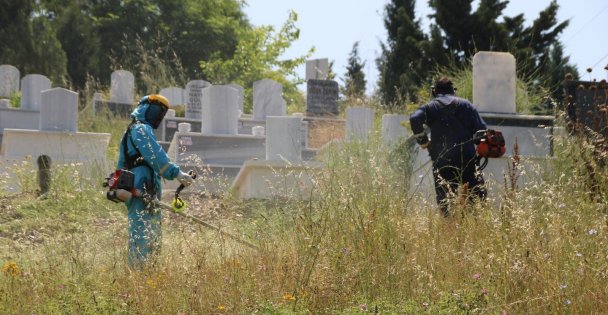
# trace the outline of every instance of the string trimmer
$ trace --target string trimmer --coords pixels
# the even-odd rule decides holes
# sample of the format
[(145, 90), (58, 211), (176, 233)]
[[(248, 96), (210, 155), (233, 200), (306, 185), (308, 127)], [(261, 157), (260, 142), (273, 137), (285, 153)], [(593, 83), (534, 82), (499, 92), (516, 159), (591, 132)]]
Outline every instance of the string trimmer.
[[(160, 207), (168, 210), (201, 225), (207, 228), (217, 231), (221, 236), (229, 238), (237, 242), (246, 246), (257, 250), (259, 248), (253, 244), (233, 234), (224, 231), (219, 227), (211, 224), (191, 215), (184, 212), (187, 207), (186, 203), (181, 199), (180, 194), (185, 187), (182, 183), (177, 189), (176, 189), (173, 202), (169, 205), (158, 200), (153, 201)], [(198, 175), (192, 171), (188, 172), (194, 180)]]

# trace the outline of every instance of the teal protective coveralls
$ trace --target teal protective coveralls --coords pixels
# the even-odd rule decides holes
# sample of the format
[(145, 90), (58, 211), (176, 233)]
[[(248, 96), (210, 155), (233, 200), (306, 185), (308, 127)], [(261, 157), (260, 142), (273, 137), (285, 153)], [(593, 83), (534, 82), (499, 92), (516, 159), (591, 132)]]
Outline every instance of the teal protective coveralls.
[[(140, 101), (138, 106), (130, 115), (133, 119), (133, 123), (129, 127), (129, 132), (125, 133), (126, 138), (121, 142), (117, 169), (126, 169), (127, 165), (123, 147), (126, 143), (127, 148), (126, 152), (131, 157), (141, 155), (140, 162), (130, 170), (134, 173), (135, 188), (140, 191), (145, 192), (160, 199), (162, 190), (161, 177), (170, 180), (175, 179), (180, 173), (180, 168), (175, 164), (171, 163), (169, 157), (157, 141), (153, 129), (155, 121), (163, 117), (154, 117), (154, 115), (165, 115), (157, 111), (148, 101), (148, 95)], [(161, 245), (161, 213), (158, 209), (154, 209), (140, 197), (133, 197), (125, 203), (128, 208), (129, 235), (128, 246), (128, 262), (131, 267), (139, 268), (159, 254)]]

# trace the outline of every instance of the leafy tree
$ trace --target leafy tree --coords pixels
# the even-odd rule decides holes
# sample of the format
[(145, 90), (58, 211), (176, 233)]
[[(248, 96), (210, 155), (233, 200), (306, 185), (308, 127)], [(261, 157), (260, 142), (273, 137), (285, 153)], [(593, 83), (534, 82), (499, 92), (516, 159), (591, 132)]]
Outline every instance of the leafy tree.
[(361, 99), (365, 97), (366, 85), (366, 81), (364, 72), (365, 62), (360, 59), (359, 52), (359, 42), (355, 42), (349, 55), (347, 69), (343, 79), (344, 85), (342, 92), (346, 99)]
[(333, 80), (335, 79), (337, 75), (333, 69), (335, 61), (334, 60), (330, 60), (328, 64), (327, 80)]
[(390, 108), (395, 107), (396, 103), (408, 100), (416, 101), (416, 91), (425, 78), (428, 70), (423, 49), (423, 43), (427, 38), (420, 28), (420, 22), (415, 17), (415, 0), (391, 0), (385, 7), (385, 14), (384, 23), (388, 33), (387, 44), (381, 43), (382, 54), (376, 61), (380, 73), (379, 82), (379, 92), (384, 103)]
[(202, 60), (200, 64), (202, 71), (208, 75), (208, 79), (217, 84), (236, 82), (245, 88), (245, 111), (250, 112), (252, 107), (251, 100), (253, 83), (264, 78), (268, 78), (283, 84), (283, 93), (288, 104), (302, 110), (305, 101), (297, 88), (297, 84), (303, 83), (303, 79), (297, 78), (296, 67), (304, 63), (314, 50), (312, 47), (306, 55), (292, 59), (280, 60), (281, 55), (290, 47), (292, 42), (299, 38), (299, 30), (295, 25), (297, 14), (292, 11), (288, 19), (277, 33), (272, 26), (255, 27), (250, 30), (245, 28), (239, 35), (239, 42), (233, 56), (228, 58), (221, 56), (221, 52), (216, 52), (207, 60)]
[(104, 58), (99, 36), (96, 32), (93, 19), (87, 12), (87, 6), (84, 1), (69, 1), (65, 0), (57, 1), (47, 1), (47, 10), (54, 13), (53, 23), (57, 31), (57, 37), (60, 42), (68, 60), (67, 67), (68, 78), (75, 87), (80, 89), (84, 87), (87, 80), (88, 76), (99, 77), (103, 74), (100, 67), (100, 61)]
[[(527, 28), (524, 24), (525, 20), (522, 13), (513, 17), (503, 16), (502, 13), (509, 1), (493, 0), (481, 0), (476, 10), (472, 11), (473, 0), (430, 0), (429, 4), (436, 11), (429, 16), (435, 21), (439, 32), (444, 38), (442, 46), (452, 53), (451, 58), (457, 62), (463, 62), (467, 60), (476, 52), (481, 50), (490, 51), (510, 51), (516, 58), (520, 75), (527, 78), (534, 77), (536, 81), (544, 83), (553, 88), (559, 85), (562, 80), (556, 81), (551, 74), (555, 71), (562, 72), (560, 68), (572, 68), (563, 55), (563, 51), (559, 54), (551, 56), (551, 52), (559, 43), (559, 36), (567, 26), (569, 21), (557, 22), (557, 13), (559, 6), (556, 0), (551, 2)], [(428, 53), (432, 59), (441, 59), (440, 52), (436, 50)], [(557, 56), (562, 59), (556, 61)]]
[(33, 0), (0, 0), (0, 40), (3, 44), (0, 48), (0, 62), (16, 66), (22, 74), (29, 74), (34, 73), (46, 75), (56, 84), (65, 84), (67, 58), (56, 36), (55, 30), (43, 13)]

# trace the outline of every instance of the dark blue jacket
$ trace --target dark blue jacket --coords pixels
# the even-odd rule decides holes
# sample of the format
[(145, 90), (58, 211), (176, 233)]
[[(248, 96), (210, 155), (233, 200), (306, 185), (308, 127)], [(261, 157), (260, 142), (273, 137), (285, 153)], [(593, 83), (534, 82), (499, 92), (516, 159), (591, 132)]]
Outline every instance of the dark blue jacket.
[(417, 137), (417, 143), (422, 144), (429, 142), (423, 125), (427, 125), (431, 131), (431, 143), (428, 149), (431, 158), (435, 164), (449, 164), (454, 165), (458, 162), (467, 161), (475, 157), (475, 147), (472, 138), (477, 130), (483, 130), (487, 129), (486, 125), (474, 106), (468, 100), (451, 95), (439, 95), (430, 102), (418, 108), (410, 117), (410, 122), (412, 130)]

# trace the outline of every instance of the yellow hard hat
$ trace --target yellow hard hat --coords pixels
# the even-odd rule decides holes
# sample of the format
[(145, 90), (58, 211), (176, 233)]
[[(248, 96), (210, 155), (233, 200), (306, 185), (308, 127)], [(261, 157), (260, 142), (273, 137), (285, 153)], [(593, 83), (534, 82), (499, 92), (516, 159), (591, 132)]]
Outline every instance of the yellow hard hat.
[(151, 103), (156, 103), (161, 105), (165, 107), (165, 108), (169, 108), (169, 102), (167, 98), (159, 94), (153, 94), (148, 96), (148, 102)]

